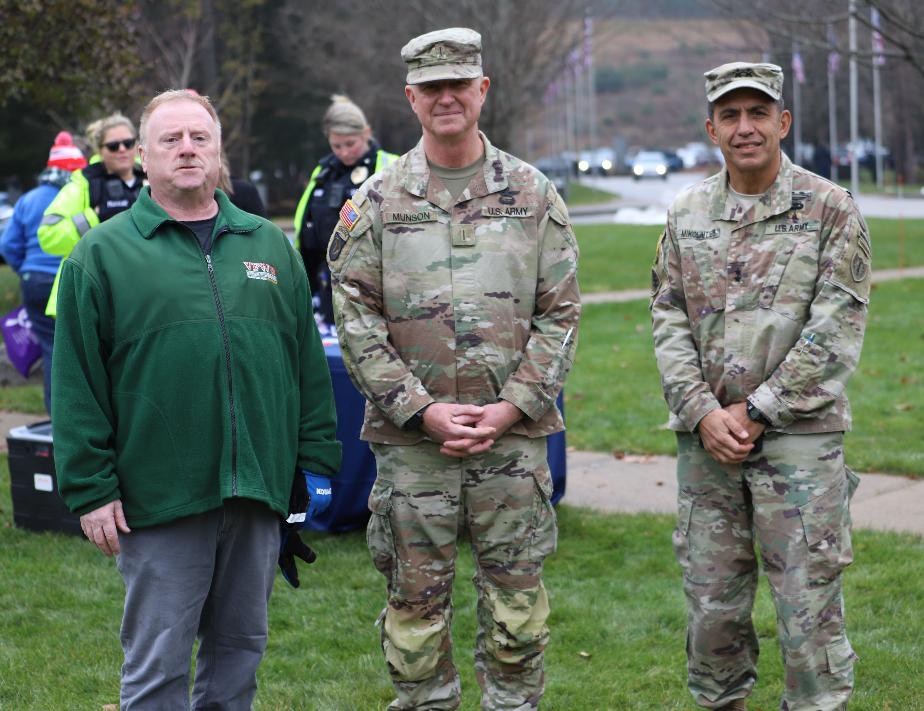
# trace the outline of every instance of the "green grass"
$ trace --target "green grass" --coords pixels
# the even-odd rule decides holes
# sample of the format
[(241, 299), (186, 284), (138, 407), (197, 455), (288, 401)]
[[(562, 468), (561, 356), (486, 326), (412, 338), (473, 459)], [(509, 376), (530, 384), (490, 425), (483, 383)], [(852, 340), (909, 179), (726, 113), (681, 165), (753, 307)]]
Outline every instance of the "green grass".
[[(575, 227), (580, 247), (579, 281), (583, 293), (647, 288), (650, 283), (650, 270), (654, 259), (657, 240), (663, 228), (659, 226), (612, 225), (579, 225)], [(894, 220), (871, 218), (868, 222), (872, 239), (874, 269), (882, 269), (924, 265), (924, 220)]]
[(11, 386), (0, 388), (0, 410), (19, 412), (27, 414), (41, 415), (46, 414), (43, 393), (43, 385), (39, 384), (28, 384)]
[(0, 266), (0, 315), (4, 315), (21, 303), (20, 281), (18, 275), (5, 263)]
[[(675, 454), (675, 436), (666, 429), (667, 411), (654, 358), (647, 301), (639, 300), (634, 302), (584, 306), (576, 363), (565, 388), (569, 446), (585, 450)], [(846, 438), (847, 463), (858, 471), (873, 471), (924, 476), (924, 408), (920, 396), (924, 380), (919, 363), (924, 346), (924, 320), (921, 316), (924, 299), (924, 279), (910, 279), (876, 285), (872, 294), (868, 327), (860, 366), (847, 388), (853, 408), (853, 430)]]
[[(547, 653), (547, 693), (542, 707), (551, 711), (679, 710), (693, 708), (685, 687), (684, 631), (685, 613), (679, 573), (670, 545), (671, 516), (604, 515), (560, 506), (560, 550), (547, 562), (546, 581), (552, 600), (552, 641)], [(121, 653), (118, 636), (123, 590), (115, 565), (80, 538), (53, 534), (35, 534), (13, 528), (5, 456), (0, 459), (0, 670), (0, 708), (21, 711), (53, 709), (97, 710), (104, 704), (117, 702)], [(362, 531), (339, 536), (311, 535), (320, 560), (302, 571), (302, 589), (292, 590), (279, 577), (270, 605), (270, 644), (259, 674), (258, 710), (345, 711), (383, 709), (392, 696), (373, 623), (384, 603), (384, 579), (371, 566)], [(850, 638), (862, 659), (857, 668), (857, 691), (852, 711), (922, 709), (920, 669), (924, 661), (924, 619), (918, 614), (924, 603), (924, 539), (857, 531), (853, 537), (857, 562), (845, 578)], [(461, 554), (455, 592), (455, 659), (462, 675), (464, 711), (478, 709), (478, 692), (472, 669), (475, 608), (470, 555)], [(775, 616), (763, 581), (754, 616), (764, 652), (760, 659), (760, 682), (750, 708), (766, 711), (776, 708), (782, 687), (781, 666), (775, 639)]]
[(611, 192), (601, 190), (573, 180), (568, 183), (567, 202), (567, 206), (576, 206), (598, 204), (610, 202), (619, 199), (619, 195)]
[(650, 275), (658, 237), (661, 233), (662, 227), (614, 224), (610, 225), (579, 225), (575, 227), (580, 249), (580, 256), (578, 276), (582, 293), (588, 293), (648, 288), (651, 282)]
[[(859, 176), (859, 194), (878, 194), (894, 196), (898, 194), (898, 188), (895, 171), (886, 169), (883, 175), (883, 190), (879, 189), (873, 177), (873, 170), (861, 168)], [(838, 173), (838, 183), (846, 189), (851, 190), (850, 166), (840, 166)], [(904, 197), (920, 197), (922, 185), (918, 183), (903, 184), (902, 193)]]
[(924, 347), (924, 279), (909, 279), (875, 285), (872, 291), (868, 325), (860, 365), (847, 389), (854, 411), (853, 431), (847, 436), (846, 450), (849, 464), (860, 471), (881, 471), (924, 476), (924, 401), (920, 395), (924, 390), (924, 376), (921, 369), (921, 357)]

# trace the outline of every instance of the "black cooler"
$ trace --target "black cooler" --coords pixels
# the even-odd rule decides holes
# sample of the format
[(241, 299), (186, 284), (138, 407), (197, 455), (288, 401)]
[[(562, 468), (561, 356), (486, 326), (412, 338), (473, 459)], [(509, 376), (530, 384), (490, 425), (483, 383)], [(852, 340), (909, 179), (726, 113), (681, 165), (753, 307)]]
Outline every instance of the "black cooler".
[(14, 524), (18, 527), (35, 531), (54, 531), (82, 535), (79, 518), (69, 511), (58, 494), (53, 449), (51, 423), (47, 421), (12, 429), (7, 437)]

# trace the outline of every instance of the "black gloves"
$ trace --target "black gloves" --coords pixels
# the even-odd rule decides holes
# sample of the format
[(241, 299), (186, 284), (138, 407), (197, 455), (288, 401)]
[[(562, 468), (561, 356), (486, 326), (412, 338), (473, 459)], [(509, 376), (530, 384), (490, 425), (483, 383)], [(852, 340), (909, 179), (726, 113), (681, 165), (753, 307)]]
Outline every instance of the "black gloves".
[(297, 557), (309, 564), (316, 560), (316, 553), (302, 541), (297, 531), (305, 521), (310, 501), (306, 479), (301, 469), (297, 468), (293, 479), (288, 510), (290, 515), (281, 524), (281, 534), (278, 564), (285, 579), (292, 587), (298, 588), (300, 584), (295, 558)]
[(306, 563), (311, 564), (317, 559), (314, 551), (302, 541), (298, 533), (283, 523), (281, 534), (281, 542), (278, 563), (284, 578), (293, 588), (298, 588), (300, 584), (295, 558), (300, 558)]

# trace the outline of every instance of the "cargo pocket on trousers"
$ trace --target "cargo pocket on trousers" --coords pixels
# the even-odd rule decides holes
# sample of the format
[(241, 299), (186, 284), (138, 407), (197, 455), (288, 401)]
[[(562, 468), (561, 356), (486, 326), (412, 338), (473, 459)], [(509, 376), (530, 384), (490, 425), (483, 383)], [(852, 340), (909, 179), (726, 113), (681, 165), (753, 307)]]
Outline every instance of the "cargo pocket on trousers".
[(529, 549), (529, 561), (540, 563), (557, 549), (557, 522), (555, 510), (551, 502), (553, 487), (550, 472), (547, 465), (543, 464), (532, 474), (535, 484), (533, 528)]
[(678, 514), (677, 523), (672, 538), (675, 555), (685, 575), (689, 575), (691, 570), (689, 534), (694, 504), (694, 498), (681, 492), (678, 497)]
[(826, 585), (837, 578), (843, 569), (852, 562), (853, 558), (850, 530), (849, 499), (849, 478), (845, 467), (845, 476), (832, 488), (799, 508), (808, 552), (806, 563), (806, 581), (809, 587)]
[(827, 659), (827, 669), (828, 673), (836, 675), (848, 672), (852, 669), (854, 662), (860, 659), (855, 653), (846, 636), (841, 636), (825, 646), (825, 651)]
[(395, 578), (396, 560), (395, 545), (390, 516), (392, 508), (392, 496), (395, 484), (377, 478), (368, 499), (368, 507), (372, 515), (367, 526), (366, 537), (368, 546), (374, 565), (386, 578), (391, 586)]

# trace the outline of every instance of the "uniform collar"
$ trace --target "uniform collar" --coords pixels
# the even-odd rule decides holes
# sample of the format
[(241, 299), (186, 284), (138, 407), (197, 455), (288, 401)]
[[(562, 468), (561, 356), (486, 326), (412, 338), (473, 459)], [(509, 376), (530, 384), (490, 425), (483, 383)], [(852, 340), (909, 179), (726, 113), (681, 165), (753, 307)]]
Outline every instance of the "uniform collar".
[(459, 197), (457, 201), (453, 202), (450, 193), (439, 181), (432, 181), (432, 173), (427, 162), (422, 139), (408, 154), (408, 168), (402, 186), (410, 193), (418, 197), (423, 198), (447, 212), (451, 211), (455, 204), (505, 190), (509, 185), (499, 150), (491, 144), (483, 132), (479, 131), (479, 135), (484, 147), (484, 160), (481, 173), (475, 176), (467, 188)]
[[(179, 221), (169, 215), (150, 195), (150, 186), (145, 186), (141, 191), (137, 199), (131, 208), (131, 216), (136, 228), (145, 239), (151, 239), (162, 225), (169, 223), (179, 223)], [(233, 205), (227, 195), (217, 188), (214, 195), (220, 209), (215, 217), (219, 228), (226, 227), (228, 231), (238, 233), (248, 233), (257, 229), (261, 223), (259, 219)]]
[[(774, 182), (770, 187), (739, 220), (735, 229), (739, 229), (789, 211), (792, 206), (793, 165), (785, 153), (781, 151), (780, 169)], [(738, 203), (730, 191), (727, 167), (723, 167), (716, 182), (710, 206), (710, 219), (715, 220), (731, 220)]]

